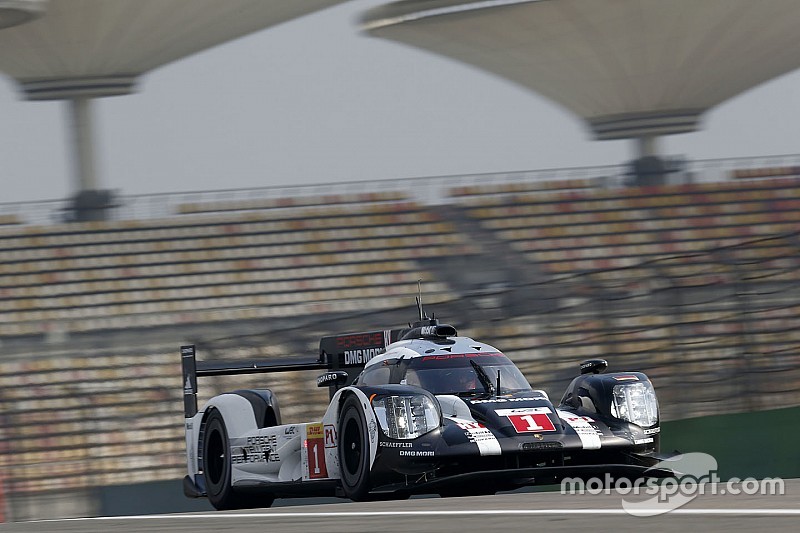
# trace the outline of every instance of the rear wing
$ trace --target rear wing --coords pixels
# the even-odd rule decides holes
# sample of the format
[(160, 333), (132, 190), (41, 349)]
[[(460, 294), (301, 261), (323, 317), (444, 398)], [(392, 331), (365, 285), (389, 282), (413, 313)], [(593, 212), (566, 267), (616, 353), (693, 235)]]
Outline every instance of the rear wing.
[(197, 405), (198, 377), (228, 375), (280, 372), (304, 370), (325, 370), (329, 368), (328, 364), (323, 361), (294, 358), (287, 358), (264, 360), (223, 360), (197, 361), (195, 345), (181, 346), (182, 374), (185, 418), (192, 418), (198, 411)]
[[(399, 339), (402, 330), (398, 329), (345, 334), (323, 337), (320, 342), (320, 350), (318, 359), (280, 358), (264, 360), (221, 360), (197, 361), (195, 345), (181, 345), (182, 375), (185, 418), (193, 418), (198, 411), (197, 397), (199, 377), (212, 376), (280, 372), (307, 370), (323, 370), (327, 371), (342, 370), (348, 373), (348, 378), (344, 386), (351, 384), (369, 360), (375, 356), (385, 352), (387, 346)], [(332, 384), (330, 388), (331, 397), (335, 393), (339, 386)]]

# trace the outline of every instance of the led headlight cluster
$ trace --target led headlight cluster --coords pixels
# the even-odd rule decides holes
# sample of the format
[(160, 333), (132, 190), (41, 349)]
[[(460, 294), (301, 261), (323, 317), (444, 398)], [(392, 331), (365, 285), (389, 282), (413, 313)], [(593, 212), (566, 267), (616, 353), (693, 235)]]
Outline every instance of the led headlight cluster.
[(611, 413), (614, 417), (625, 420), (643, 427), (649, 427), (655, 425), (658, 421), (658, 406), (655, 392), (650, 382), (646, 381), (635, 382), (613, 386), (613, 400), (611, 406)]
[(403, 396), (389, 396), (374, 400), (372, 404), (383, 431), (388, 437), (396, 439), (411, 439), (416, 438), (440, 426), (440, 416), (438, 408), (430, 398), (424, 395), (405, 395)]

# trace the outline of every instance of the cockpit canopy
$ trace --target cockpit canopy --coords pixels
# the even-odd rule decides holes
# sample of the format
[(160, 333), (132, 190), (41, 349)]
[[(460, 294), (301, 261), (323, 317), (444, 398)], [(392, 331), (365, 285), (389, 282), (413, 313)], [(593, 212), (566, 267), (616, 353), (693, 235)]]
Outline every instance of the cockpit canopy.
[[(503, 354), (499, 352), (483, 353), (452, 353), (411, 357), (388, 358), (380, 363), (369, 366), (360, 374), (353, 384), (370, 386), (390, 384), (403, 384), (415, 386), (425, 389), (434, 394), (453, 394), (457, 395), (486, 394), (502, 394), (531, 390), (530, 384), (516, 366)], [(496, 391), (499, 371), (500, 389)]]

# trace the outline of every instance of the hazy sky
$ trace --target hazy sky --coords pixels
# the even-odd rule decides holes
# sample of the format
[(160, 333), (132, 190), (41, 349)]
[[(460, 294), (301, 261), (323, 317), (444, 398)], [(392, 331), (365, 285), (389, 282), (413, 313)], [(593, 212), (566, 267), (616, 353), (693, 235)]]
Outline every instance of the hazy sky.
[[(530, 92), (475, 69), (410, 48), (361, 34), (355, 22), (361, 12), (385, 0), (356, 0), (237, 40), (163, 67), (142, 77), (137, 94), (97, 100), (95, 118), (98, 173), (104, 186), (132, 194), (460, 174), (623, 163), (630, 158), (632, 145), (627, 141), (594, 141), (580, 119)], [(13, 80), (2, 75), (0, 89), (0, 202), (62, 198), (72, 190), (65, 104), (57, 102), (28, 102), (21, 100)], [(745, 93), (706, 114), (702, 132), (666, 138), (661, 151), (694, 159), (800, 153), (800, 72), (794, 72)]]

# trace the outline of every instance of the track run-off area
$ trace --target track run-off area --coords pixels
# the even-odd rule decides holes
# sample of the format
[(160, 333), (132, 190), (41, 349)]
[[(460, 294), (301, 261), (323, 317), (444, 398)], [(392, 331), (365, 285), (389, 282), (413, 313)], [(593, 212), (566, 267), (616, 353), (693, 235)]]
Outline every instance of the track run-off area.
[(657, 511), (665, 509), (649, 495), (622, 496), (613, 492), (596, 494), (561, 494), (557, 492), (529, 492), (458, 498), (417, 498), (401, 501), (292, 506), (240, 511), (86, 518), (0, 524), (2, 532), (164, 532), (276, 531), (287, 532), (369, 532), (478, 531), (483, 532), (506, 531), (638, 530), (697, 531), (794, 531), (800, 522), (800, 480), (785, 480), (783, 494), (722, 494), (717, 490), (695, 495), (678, 508), (655, 516), (632, 516), (623, 508), (622, 500), (641, 502), (648, 500), (646, 507)]

